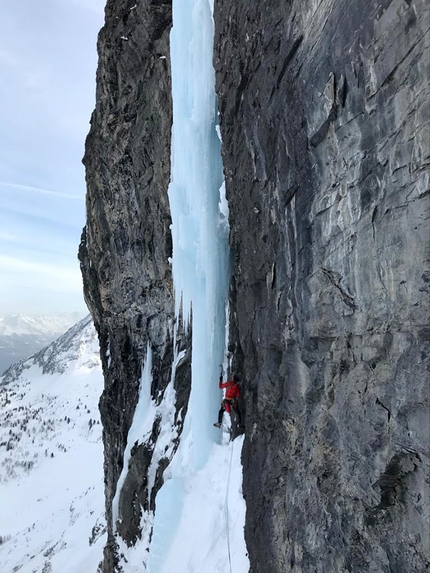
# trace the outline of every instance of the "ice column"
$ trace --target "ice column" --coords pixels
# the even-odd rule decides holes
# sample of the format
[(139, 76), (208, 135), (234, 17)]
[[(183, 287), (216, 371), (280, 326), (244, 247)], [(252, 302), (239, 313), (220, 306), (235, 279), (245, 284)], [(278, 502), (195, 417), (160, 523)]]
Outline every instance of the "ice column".
[(173, 0), (173, 27), (171, 33), (171, 54), (173, 109), (172, 154), (172, 173), (169, 195), (172, 217), (173, 255), (172, 261), (177, 311), (182, 298), (185, 319), (192, 313), (193, 338), (192, 343), (192, 387), (187, 417), (182, 438), (187, 441), (189, 456), (187, 463), (189, 470), (196, 470), (204, 465), (216, 435), (213, 425), (219, 405), (218, 375), (225, 352), (225, 330), (229, 272), (228, 221), (226, 217), (220, 142), (217, 132), (217, 106), (215, 90), (215, 75), (212, 62), (214, 33), (211, 2), (207, 0)]

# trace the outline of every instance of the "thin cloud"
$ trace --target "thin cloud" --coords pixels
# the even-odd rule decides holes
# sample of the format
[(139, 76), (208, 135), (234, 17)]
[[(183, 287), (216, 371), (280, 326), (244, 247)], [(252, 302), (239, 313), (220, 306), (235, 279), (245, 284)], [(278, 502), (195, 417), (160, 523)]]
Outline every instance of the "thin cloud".
[(2, 134), (0, 145), (0, 255), (0, 313), (13, 310), (19, 312), (74, 310), (83, 306), (82, 285), (76, 254), (82, 227), (85, 222), (85, 188), (84, 169), (81, 163), (84, 142), (94, 104), (97, 35), (102, 25), (105, 0), (52, 0), (37, 3), (32, 0), (17, 2), (2, 2), (0, 10), (0, 75), (2, 79), (0, 115)]
[(40, 194), (53, 196), (63, 198), (74, 200), (83, 201), (83, 197), (63, 193), (56, 191), (41, 188), (37, 187), (23, 185), (4, 181), (0, 181), (0, 186), (19, 189), (22, 190)]
[(15, 242), (21, 242), (19, 238), (15, 235), (2, 231), (0, 231), (0, 241)]
[(26, 313), (38, 313), (47, 314), (68, 311), (85, 310), (82, 294), (82, 280), (77, 263), (74, 267), (56, 265), (27, 260), (17, 257), (0, 255), (0, 275), (2, 279), (0, 283), (0, 314), (7, 314), (15, 312)]
[(24, 273), (30, 276), (42, 278), (42, 277), (60, 280), (69, 287), (68, 290), (81, 289), (82, 281), (81, 275), (78, 267), (64, 266), (63, 267), (56, 265), (25, 260), (5, 255), (0, 255), (0, 269), (11, 273), (13, 272)]

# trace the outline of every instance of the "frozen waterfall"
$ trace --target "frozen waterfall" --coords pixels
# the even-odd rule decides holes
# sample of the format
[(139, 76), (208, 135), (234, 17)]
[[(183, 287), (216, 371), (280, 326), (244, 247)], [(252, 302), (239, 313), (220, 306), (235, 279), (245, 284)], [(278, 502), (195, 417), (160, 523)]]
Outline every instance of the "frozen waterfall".
[(226, 446), (221, 446), (219, 432), (213, 426), (219, 406), (220, 394), (218, 383), (220, 364), (225, 363), (226, 318), (230, 269), (228, 236), (229, 232), (221, 156), (214, 71), (212, 63), (214, 33), (211, 2), (207, 0), (174, 0), (171, 39), (172, 91), (173, 97), (172, 170), (169, 195), (172, 217), (173, 255), (172, 262), (177, 315), (182, 301), (184, 320), (192, 320), (192, 384), (189, 405), (179, 448), (170, 466), (168, 479), (157, 495), (153, 534), (148, 563), (149, 573), (166, 573), (181, 570), (198, 573), (216, 573), (230, 570), (233, 564), (235, 573), (246, 573), (249, 568), (244, 539), (245, 504), (242, 495), (242, 468), (240, 462), (242, 438)]
[[(240, 460), (243, 436), (226, 445), (221, 445), (220, 431), (214, 428), (221, 395), (218, 385), (220, 365), (226, 366), (226, 336), (228, 292), (230, 276), (228, 209), (223, 178), (215, 85), (215, 74), (212, 63), (214, 28), (211, 2), (207, 0), (173, 0), (173, 27), (171, 33), (172, 98), (173, 102), (172, 169), (169, 196), (172, 220), (173, 255), (171, 260), (175, 292), (176, 316), (182, 310), (185, 323), (192, 324), (191, 394), (178, 448), (164, 474), (164, 483), (156, 497), (156, 511), (142, 516), (142, 540), (130, 548), (117, 536), (125, 573), (142, 573), (142, 563), (148, 573), (174, 573), (185, 571), (189, 573), (248, 573), (249, 565), (244, 538), (245, 504), (242, 493), (242, 468)], [(158, 419), (161, 427), (148, 474), (148, 490), (152, 488), (158, 463), (163, 456), (170, 458), (177, 434), (174, 418), (176, 397), (174, 388), (175, 370), (183, 355), (176, 355), (172, 367), (172, 378), (160, 405), (147, 398), (151, 383), (150, 367), (145, 365), (134, 420), (129, 432), (124, 464), (113, 505), (114, 519), (121, 518), (118, 513), (118, 500), (128, 467), (128, 457), (134, 442), (149, 438), (154, 418)], [(147, 364), (152, 353), (148, 346)]]

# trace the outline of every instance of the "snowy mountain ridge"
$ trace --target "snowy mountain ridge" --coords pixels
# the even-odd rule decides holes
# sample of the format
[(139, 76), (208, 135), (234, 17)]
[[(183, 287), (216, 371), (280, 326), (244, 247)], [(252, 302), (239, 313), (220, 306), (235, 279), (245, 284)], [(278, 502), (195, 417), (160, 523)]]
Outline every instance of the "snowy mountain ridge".
[(66, 573), (95, 572), (102, 553), (104, 525), (103, 454), (98, 404), (103, 384), (97, 336), (90, 317), (86, 317), (44, 350), (10, 368), (0, 380), (0, 558), (3, 573), (11, 573), (18, 570), (23, 573)]
[(64, 313), (48, 316), (49, 315), (30, 316), (22, 314), (6, 315), (0, 316), (0, 374), (4, 372), (6, 368), (20, 361), (41, 350), (75, 324), (82, 318), (82, 313)]
[[(0, 385), (7, 384), (18, 379), (25, 369), (29, 369), (35, 365), (39, 366), (43, 374), (54, 373), (62, 374), (69, 368), (71, 363), (78, 361), (80, 357), (86, 356), (87, 364), (90, 368), (100, 364), (100, 360), (98, 356), (98, 345), (94, 330), (92, 326), (92, 320), (89, 314), (51, 344), (27, 359), (22, 360), (8, 368), (4, 373), (1, 379)], [(89, 344), (90, 352), (86, 351)]]

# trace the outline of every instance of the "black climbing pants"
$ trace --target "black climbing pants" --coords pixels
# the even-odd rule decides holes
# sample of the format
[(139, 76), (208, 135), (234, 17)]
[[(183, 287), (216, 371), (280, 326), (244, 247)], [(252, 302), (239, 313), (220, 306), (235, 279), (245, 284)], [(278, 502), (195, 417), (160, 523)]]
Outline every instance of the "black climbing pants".
[(241, 424), (241, 416), (238, 402), (236, 399), (232, 400), (230, 400), (224, 399), (221, 404), (221, 409), (219, 410), (218, 419), (218, 423), (222, 423), (223, 414), (225, 410), (225, 406), (227, 402), (230, 404), (230, 408), (234, 409), (235, 412), (237, 417), (238, 423), (240, 426)]

